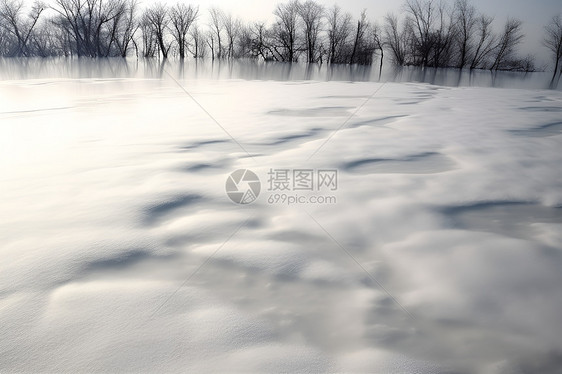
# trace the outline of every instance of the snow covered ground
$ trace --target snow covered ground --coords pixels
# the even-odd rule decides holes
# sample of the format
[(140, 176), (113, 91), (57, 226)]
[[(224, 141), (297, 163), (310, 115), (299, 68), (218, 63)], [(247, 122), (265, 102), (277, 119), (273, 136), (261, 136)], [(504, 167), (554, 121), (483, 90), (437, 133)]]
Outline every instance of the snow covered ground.
[[(175, 82), (171, 74), (161, 78), (44, 78), (0, 81), (0, 372), (274, 372), (481, 373), (557, 372), (562, 366), (562, 106), (562, 91), (460, 87), (456, 88), (417, 83), (294, 81), (188, 78)], [(272, 169), (337, 169), (336, 204), (270, 204), (267, 173)], [(228, 175), (236, 169), (252, 169), (262, 181), (260, 197), (252, 204), (238, 205), (229, 200), (224, 188)]]

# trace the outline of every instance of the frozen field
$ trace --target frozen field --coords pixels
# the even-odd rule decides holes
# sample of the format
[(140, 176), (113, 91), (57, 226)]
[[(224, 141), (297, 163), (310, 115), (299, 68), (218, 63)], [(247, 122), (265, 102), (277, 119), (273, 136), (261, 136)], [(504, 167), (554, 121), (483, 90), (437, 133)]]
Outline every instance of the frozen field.
[[(562, 362), (562, 92), (536, 89), (456, 88), (419, 83), (250, 80), (183, 77), (175, 83), (176, 71), (161, 78), (66, 78), (62, 77), (0, 80), (0, 372), (362, 372), (385, 373), (559, 373)], [(269, 204), (268, 173), (271, 169), (337, 169), (336, 204)], [(253, 204), (239, 206), (228, 199), (224, 184), (232, 170), (253, 169), (261, 181), (261, 194)]]

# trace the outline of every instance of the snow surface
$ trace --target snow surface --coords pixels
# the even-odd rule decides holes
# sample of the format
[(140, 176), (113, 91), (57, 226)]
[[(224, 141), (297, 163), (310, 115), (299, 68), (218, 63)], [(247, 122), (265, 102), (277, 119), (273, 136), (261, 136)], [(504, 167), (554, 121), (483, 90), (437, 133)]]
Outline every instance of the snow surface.
[[(415, 83), (401, 83), (184, 79), (179, 82), (244, 148), (238, 146), (169, 76), (162, 79), (29, 79), (0, 81), (0, 372), (251, 372), (498, 373), (558, 370), (562, 364), (562, 174), (562, 95), (561, 91), (442, 87)], [(270, 168), (338, 168), (337, 205), (273, 205), (266, 203), (265, 177)], [(263, 195), (250, 206), (235, 205), (224, 193), (228, 173), (246, 167), (260, 175)]]

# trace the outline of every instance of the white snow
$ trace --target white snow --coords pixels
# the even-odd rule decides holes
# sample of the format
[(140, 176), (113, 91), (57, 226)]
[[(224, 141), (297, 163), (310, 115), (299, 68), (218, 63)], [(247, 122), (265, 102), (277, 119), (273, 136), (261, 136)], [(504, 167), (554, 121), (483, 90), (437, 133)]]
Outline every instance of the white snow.
[[(0, 81), (0, 372), (399, 372), (436, 373), (446, 371), (500, 373), (543, 358), (550, 369), (562, 364), (562, 274), (562, 139), (560, 135), (561, 91), (478, 88), (454, 88), (411, 83), (182, 79), (178, 82), (243, 146), (243, 150), (171, 79), (136, 79), (28, 79)], [(267, 204), (267, 172), (272, 168), (338, 168), (337, 205)], [(242, 167), (252, 169), (262, 179), (262, 195), (250, 206), (232, 204), (224, 191), (227, 174)], [(360, 105), (356, 115), (337, 131)]]

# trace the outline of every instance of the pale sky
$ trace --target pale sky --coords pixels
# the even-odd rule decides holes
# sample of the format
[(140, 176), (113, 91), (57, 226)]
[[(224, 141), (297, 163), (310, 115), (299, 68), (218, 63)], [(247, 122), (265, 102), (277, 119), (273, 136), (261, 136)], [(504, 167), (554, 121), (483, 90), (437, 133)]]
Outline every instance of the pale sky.
[[(544, 26), (554, 14), (562, 13), (562, 0), (472, 0), (471, 2), (481, 11), (496, 18), (495, 30), (499, 31), (507, 17), (519, 18), (524, 21), (524, 32), (526, 37), (521, 48), (521, 55), (530, 53), (536, 56), (538, 65), (549, 62), (548, 50), (542, 46), (542, 39), (544, 32)], [(200, 6), (201, 14), (200, 23), (204, 24), (206, 20), (206, 11), (211, 6), (217, 6), (247, 21), (254, 20), (273, 21), (272, 12), (279, 0), (177, 0), (183, 2)], [(336, 3), (357, 17), (362, 9), (366, 9), (370, 19), (381, 22), (384, 15), (390, 11), (400, 14), (402, 1), (350, 0), (341, 1), (323, 0), (317, 0), (328, 8)], [(176, 0), (164, 0), (169, 3), (175, 3)], [(452, 4), (454, 0), (443, 0)], [(151, 3), (145, 0), (144, 4)]]

